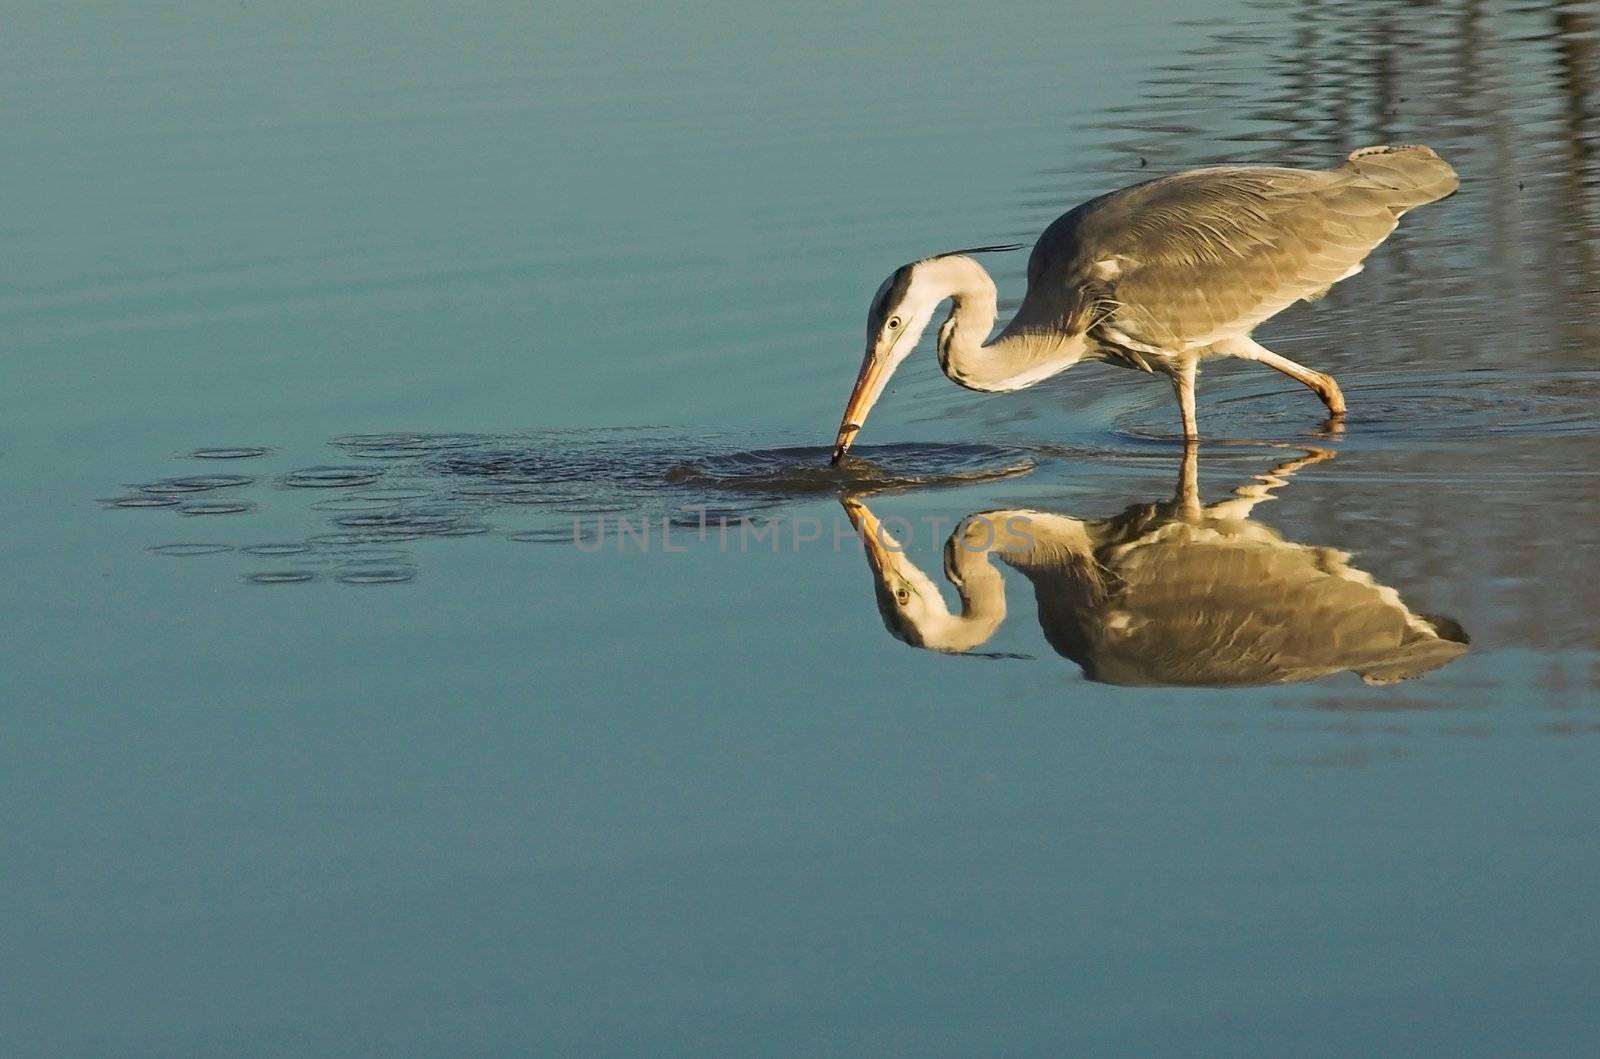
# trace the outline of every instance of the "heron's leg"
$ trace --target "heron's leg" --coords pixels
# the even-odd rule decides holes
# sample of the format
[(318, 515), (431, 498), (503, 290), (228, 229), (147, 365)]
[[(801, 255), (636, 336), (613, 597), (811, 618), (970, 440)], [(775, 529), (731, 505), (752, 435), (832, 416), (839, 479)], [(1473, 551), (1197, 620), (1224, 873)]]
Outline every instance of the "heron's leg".
[(1331, 376), (1313, 370), (1272, 352), (1246, 335), (1220, 344), (1217, 348), (1236, 356), (1262, 363), (1285, 374), (1311, 389), (1318, 395), (1333, 416), (1343, 416), (1346, 411), (1346, 404), (1339, 386)]
[(1193, 354), (1182, 359), (1176, 366), (1171, 377), (1180, 406), (1183, 426), (1184, 437), (1187, 442), (1196, 442), (1199, 438), (1195, 408), (1195, 382), (1197, 371), (1198, 357)]

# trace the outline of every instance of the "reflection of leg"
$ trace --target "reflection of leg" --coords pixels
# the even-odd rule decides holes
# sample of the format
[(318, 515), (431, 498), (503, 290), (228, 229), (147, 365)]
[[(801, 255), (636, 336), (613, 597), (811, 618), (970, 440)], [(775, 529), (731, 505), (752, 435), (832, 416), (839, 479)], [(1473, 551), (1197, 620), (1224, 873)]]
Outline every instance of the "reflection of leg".
[(1346, 413), (1346, 405), (1338, 384), (1331, 376), (1313, 370), (1272, 352), (1247, 336), (1243, 336), (1218, 345), (1218, 348), (1239, 357), (1260, 362), (1285, 374), (1313, 390), (1323, 402), (1333, 416), (1340, 416)]
[(1195, 409), (1195, 381), (1198, 357), (1191, 355), (1181, 360), (1174, 373), (1172, 379), (1179, 403), (1183, 426), (1183, 433), (1186, 441), (1197, 441), (1199, 437)]
[[(1267, 472), (1265, 477), (1270, 478), (1282, 477), (1287, 478), (1303, 468), (1311, 465), (1333, 459), (1336, 454), (1334, 450), (1318, 448), (1307, 448), (1302, 456), (1282, 462)], [(1270, 484), (1274, 487), (1285, 483), (1275, 482)]]
[(1302, 468), (1334, 458), (1336, 452), (1327, 449), (1307, 448), (1303, 456), (1282, 462), (1263, 474), (1255, 476), (1256, 481), (1237, 487), (1233, 490), (1235, 498), (1217, 503), (1209, 509), (1214, 516), (1241, 519), (1248, 518), (1257, 503), (1272, 498), (1272, 491), (1287, 484), (1289, 478)]
[(1198, 484), (1198, 445), (1192, 440), (1185, 443), (1183, 458), (1181, 462), (1179, 482), (1174, 499), (1185, 520), (1197, 521), (1202, 514)]

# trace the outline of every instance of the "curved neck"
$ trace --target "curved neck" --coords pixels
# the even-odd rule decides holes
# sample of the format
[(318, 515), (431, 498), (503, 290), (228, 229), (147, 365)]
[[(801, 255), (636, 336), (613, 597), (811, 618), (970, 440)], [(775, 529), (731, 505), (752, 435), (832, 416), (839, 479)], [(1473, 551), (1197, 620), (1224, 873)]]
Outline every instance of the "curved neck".
[(1024, 319), (1027, 302), (1000, 336), (988, 342), (998, 314), (997, 290), (989, 274), (973, 259), (958, 255), (935, 259), (924, 266), (935, 292), (952, 300), (951, 312), (939, 329), (937, 348), (942, 369), (952, 380), (969, 389), (994, 392), (1027, 387), (1076, 363), (1086, 352), (1086, 337), (1066, 334), (1060, 327), (1029, 325)]
[(1006, 616), (1005, 587), (1003, 577), (990, 562), (988, 550), (971, 552), (956, 548), (947, 552), (945, 574), (957, 592), (960, 604), (959, 613), (952, 613), (933, 588), (928, 607), (922, 614), (906, 616), (920, 646), (937, 651), (961, 653), (969, 651), (985, 643), (994, 635)]
[(954, 619), (973, 627), (980, 627), (986, 630), (983, 640), (987, 639), (1004, 619), (1006, 610), (1004, 578), (991, 562), (989, 548), (971, 550), (958, 544), (947, 553), (945, 576), (956, 590), (962, 610)]

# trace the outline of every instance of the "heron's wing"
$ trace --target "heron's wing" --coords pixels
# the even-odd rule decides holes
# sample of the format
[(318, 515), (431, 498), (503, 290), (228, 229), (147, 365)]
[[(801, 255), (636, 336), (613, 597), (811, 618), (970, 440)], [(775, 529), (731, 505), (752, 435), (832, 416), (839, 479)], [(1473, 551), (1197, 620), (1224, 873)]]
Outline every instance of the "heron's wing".
[(1030, 262), (1028, 295), (1017, 315), (1022, 326), (1042, 326), (1046, 320), (1075, 331), (1102, 327), (1111, 340), (1132, 348), (1167, 352), (1202, 346), (1244, 333), (1297, 300), (1311, 298), (1359, 270), (1361, 261), (1390, 234), (1405, 210), (1450, 194), (1457, 182), (1453, 170), (1426, 147), (1365, 148), (1331, 171), (1244, 166), (1216, 167), (1175, 174), (1103, 196), (1066, 214), (1043, 233)]

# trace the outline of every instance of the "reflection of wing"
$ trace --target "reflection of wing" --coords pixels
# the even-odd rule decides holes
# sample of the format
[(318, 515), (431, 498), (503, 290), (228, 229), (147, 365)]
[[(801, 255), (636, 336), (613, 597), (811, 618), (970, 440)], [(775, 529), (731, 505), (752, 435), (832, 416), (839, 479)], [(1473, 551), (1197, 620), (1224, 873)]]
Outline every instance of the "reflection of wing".
[(1054, 650), (1079, 664), (1089, 679), (1124, 685), (1231, 686), (1293, 682), (1351, 670), (1373, 684), (1414, 677), (1443, 665), (1467, 651), (1467, 635), (1453, 620), (1412, 613), (1394, 591), (1348, 565), (1346, 553), (1292, 543), (1248, 516), (1251, 509), (1302, 467), (1334, 457), (1328, 450), (1309, 450), (1235, 490), (1234, 498), (1203, 509), (1198, 499), (1196, 450), (1188, 448), (1172, 501), (1133, 505), (1114, 519), (1090, 522), (1034, 509), (980, 511), (963, 520), (946, 542), (944, 573), (962, 600), (959, 614), (948, 609), (936, 584), (910, 561), (863, 502), (849, 497), (842, 502), (863, 540), (881, 616), (890, 632), (908, 644), (939, 651), (966, 652), (990, 640), (1006, 615), (1005, 582), (991, 560), (996, 557), (1024, 574), (1033, 586), (1042, 631)]
[(1304, 680), (1350, 669), (1377, 683), (1419, 675), (1464, 653), (1466, 637), (1455, 623), (1411, 614), (1396, 593), (1346, 565), (1343, 552), (1291, 544), (1259, 524), (1209, 520), (1201, 525), (1173, 522), (1124, 543), (1111, 543), (1097, 550), (1107, 574), (1095, 579), (1104, 587), (1092, 593), (1081, 571), (1030, 562), (1028, 556), (1004, 556), (1034, 582), (1044, 634), (1056, 649), (1081, 664), (1090, 679), (1115, 684), (1205, 686), (1254, 685)]
[(1455, 172), (1427, 147), (1365, 148), (1331, 171), (1246, 166), (1213, 167), (1160, 178), (1097, 198), (1062, 216), (1043, 233), (1030, 259), (1028, 293), (1009, 331), (1058, 325), (1074, 333), (1098, 326), (1097, 336), (1127, 348), (1175, 352), (1243, 334), (1298, 299), (1311, 299), (1358, 270), (1361, 261), (1392, 232), (1404, 210), (1443, 197), (1457, 187)]

